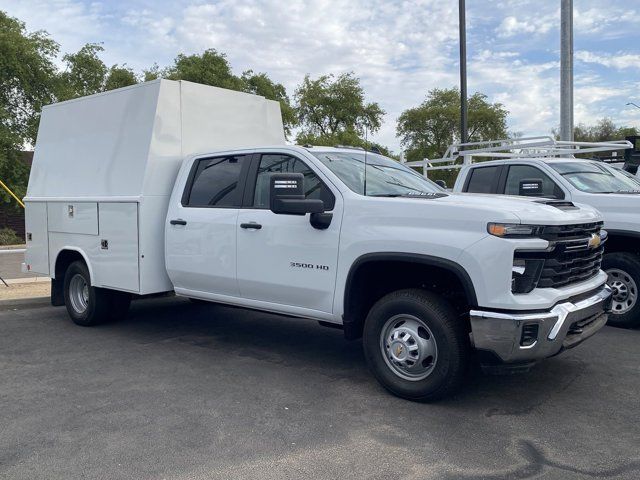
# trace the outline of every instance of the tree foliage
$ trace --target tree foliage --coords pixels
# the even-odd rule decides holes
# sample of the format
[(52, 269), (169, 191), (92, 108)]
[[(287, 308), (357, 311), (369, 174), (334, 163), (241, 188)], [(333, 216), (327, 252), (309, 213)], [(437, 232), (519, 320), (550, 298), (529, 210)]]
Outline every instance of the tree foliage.
[(111, 67), (108, 71), (104, 83), (104, 91), (107, 91), (128, 86), (134, 85), (138, 83), (138, 79), (134, 71), (125, 65), (120, 66), (116, 64)]
[[(417, 107), (406, 110), (399, 117), (396, 131), (401, 143), (405, 147), (406, 158), (410, 161), (441, 157), (452, 143), (460, 141), (460, 94), (458, 89), (435, 89), (430, 91), (425, 101)], [(470, 142), (504, 138), (508, 136), (506, 120), (508, 113), (500, 103), (492, 103), (488, 101), (486, 94), (476, 93), (468, 99), (468, 138)]]
[[(0, 178), (14, 189), (18, 196), (23, 196), (26, 192), (26, 185), (28, 177), (28, 168), (21, 160), (21, 150), (24, 144), (31, 144), (35, 142), (40, 111), (42, 106), (53, 101), (55, 97), (56, 71), (54, 60), (58, 50), (58, 44), (48, 37), (46, 33), (42, 31), (27, 33), (24, 23), (0, 11)], [(13, 202), (9, 195), (0, 189), (0, 199), (5, 202)]]
[(97, 93), (104, 91), (104, 85), (107, 72), (107, 68), (103, 61), (99, 58), (98, 54), (105, 50), (100, 44), (90, 43), (83, 46), (78, 52), (71, 54), (64, 54), (63, 61), (66, 65), (66, 70), (60, 74), (60, 86), (58, 94), (59, 100), (65, 100)]
[(187, 55), (181, 54), (176, 57), (172, 66), (162, 69), (156, 64), (143, 72), (145, 81), (153, 80), (159, 78), (165, 78), (175, 80), (185, 80), (212, 86), (250, 93), (263, 96), (270, 100), (274, 100), (280, 103), (285, 133), (289, 134), (296, 121), (295, 111), (292, 107), (284, 86), (271, 80), (266, 73), (255, 73), (251, 70), (245, 71), (240, 77), (234, 74), (225, 55), (214, 49), (209, 49), (200, 54)]
[(308, 143), (329, 145), (338, 144), (361, 146), (365, 143), (364, 137), (378, 131), (385, 113), (377, 103), (373, 102), (367, 103), (360, 81), (352, 72), (336, 76), (332, 75), (325, 75), (313, 80), (307, 75), (300, 86), (296, 89), (294, 97), (296, 102), (298, 120), (302, 129), (295, 141), (302, 144)]
[(66, 100), (102, 92), (136, 84), (138, 80), (133, 70), (124, 65), (114, 65), (108, 68), (98, 55), (105, 50), (100, 44), (86, 44), (76, 53), (64, 55), (63, 60), (66, 66), (65, 70), (59, 74), (59, 84), (57, 94), (58, 100)]
[[(616, 126), (610, 118), (603, 118), (596, 123), (595, 125), (589, 126), (582, 123), (574, 127), (574, 141), (593, 142), (600, 142), (610, 140), (624, 140), (626, 136), (638, 135), (638, 129), (634, 127), (622, 127)], [(557, 137), (557, 133), (555, 130), (554, 132)]]
[(282, 118), (286, 134), (289, 136), (292, 128), (296, 125), (297, 119), (296, 112), (291, 103), (284, 86), (271, 80), (266, 73), (260, 73), (256, 74), (252, 70), (244, 71), (241, 78), (243, 85), (243, 91), (263, 96), (268, 99), (280, 102)]
[(218, 52), (214, 49), (209, 49), (201, 54), (185, 55), (180, 53), (175, 59), (173, 65), (162, 71), (161, 76), (168, 79), (175, 80), (184, 80), (239, 91), (243, 90), (243, 84), (240, 78), (236, 76), (232, 73), (231, 68), (224, 54)]

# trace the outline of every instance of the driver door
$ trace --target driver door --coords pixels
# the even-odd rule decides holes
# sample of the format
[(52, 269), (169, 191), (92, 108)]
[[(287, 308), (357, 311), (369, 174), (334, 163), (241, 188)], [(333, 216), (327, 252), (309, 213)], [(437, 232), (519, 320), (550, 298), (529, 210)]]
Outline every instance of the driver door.
[[(334, 295), (342, 210), (342, 198), (336, 188), (332, 190), (308, 164), (300, 158), (289, 154), (275, 152), (255, 155), (247, 181), (243, 208), (239, 213), (237, 223), (237, 273), (240, 295), (246, 299), (302, 309), (331, 313)], [(315, 229), (310, 223), (310, 215), (298, 215), (276, 214), (269, 209), (270, 200), (269, 195), (270, 177), (271, 173), (303, 173), (306, 198), (322, 199), (325, 205), (325, 210), (334, 213), (331, 223), (326, 230)]]

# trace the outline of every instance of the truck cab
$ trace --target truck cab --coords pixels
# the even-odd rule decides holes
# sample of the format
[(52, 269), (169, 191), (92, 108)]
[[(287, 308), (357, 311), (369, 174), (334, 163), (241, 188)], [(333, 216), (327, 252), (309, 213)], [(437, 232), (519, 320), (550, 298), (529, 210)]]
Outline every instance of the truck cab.
[[(612, 295), (601, 267), (602, 216), (590, 206), (568, 208), (529, 199), (452, 194), (397, 161), (365, 149), (286, 145), (277, 103), (251, 95), (182, 82), (161, 80), (47, 107), (43, 112), (26, 201), (27, 233), (26, 269), (52, 277), (52, 304), (66, 307), (73, 322), (86, 327), (125, 317), (130, 299), (144, 295), (173, 293), (200, 302), (218, 303), (282, 314), (343, 329), (346, 340), (363, 339), (351, 348), (361, 348), (374, 377), (394, 395), (425, 402), (450, 395), (463, 384), (468, 366), (477, 357), (486, 368), (524, 369), (585, 341), (605, 325)], [(567, 248), (582, 266), (578, 274), (552, 252)]]
[(617, 326), (630, 327), (640, 324), (640, 304), (639, 300), (640, 276), (640, 200), (640, 180), (635, 176), (602, 161), (568, 157), (542, 157), (529, 158), (522, 157), (472, 163), (462, 167), (453, 189), (458, 192), (534, 197), (540, 201), (546, 199), (567, 205), (590, 204), (603, 214), (607, 239), (602, 266), (608, 275), (608, 283), (613, 291), (613, 302), (609, 323)]

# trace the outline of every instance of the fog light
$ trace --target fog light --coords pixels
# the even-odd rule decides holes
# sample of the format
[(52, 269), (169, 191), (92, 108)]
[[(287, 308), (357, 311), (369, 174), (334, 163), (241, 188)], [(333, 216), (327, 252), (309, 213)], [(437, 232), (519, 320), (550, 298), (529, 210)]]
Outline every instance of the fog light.
[(528, 347), (533, 345), (537, 342), (539, 331), (539, 325), (536, 323), (528, 323), (523, 326), (522, 331), (520, 342), (520, 346), (524, 347)]
[(514, 258), (512, 269), (512, 284), (511, 289), (513, 293), (530, 293), (536, 286), (541, 274), (544, 261), (539, 259), (530, 259)]

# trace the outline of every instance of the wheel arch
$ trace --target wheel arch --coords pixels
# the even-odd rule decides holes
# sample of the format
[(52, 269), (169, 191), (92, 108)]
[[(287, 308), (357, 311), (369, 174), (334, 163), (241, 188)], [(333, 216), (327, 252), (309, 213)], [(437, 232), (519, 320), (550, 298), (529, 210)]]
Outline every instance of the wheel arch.
[[(453, 286), (464, 299), (464, 307), (477, 307), (477, 295), (470, 276), (464, 267), (452, 260), (428, 255), (396, 252), (378, 252), (364, 254), (356, 259), (351, 266), (346, 279), (343, 302), (343, 316), (344, 334), (347, 339), (355, 339), (361, 336), (366, 314), (375, 301), (385, 294), (398, 289), (416, 287), (416, 281), (426, 280), (444, 285)], [(434, 279), (422, 276), (430, 274), (435, 275)], [(377, 284), (376, 279), (385, 279)]]
[(608, 229), (604, 228), (607, 232), (607, 238), (605, 246), (605, 256), (607, 253), (622, 252), (626, 252), (640, 254), (640, 232), (630, 231), (626, 230)]
[(75, 261), (80, 260), (84, 262), (88, 269), (91, 283), (94, 284), (94, 279), (92, 267), (88, 257), (84, 251), (78, 247), (66, 246), (60, 249), (57, 253), (53, 264), (51, 280), (51, 303), (55, 306), (61, 306), (65, 304), (64, 297), (64, 275), (69, 265)]

